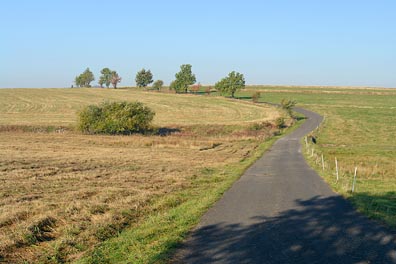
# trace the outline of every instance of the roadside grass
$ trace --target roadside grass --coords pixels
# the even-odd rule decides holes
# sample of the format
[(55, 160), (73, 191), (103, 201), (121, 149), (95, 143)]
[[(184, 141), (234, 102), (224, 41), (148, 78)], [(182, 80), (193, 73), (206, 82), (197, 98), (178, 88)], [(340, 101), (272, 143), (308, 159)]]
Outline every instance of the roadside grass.
[(189, 230), (197, 224), (200, 217), (231, 185), (263, 150), (264, 144), (251, 157), (235, 164), (215, 169), (209, 168), (205, 168), (200, 172), (204, 174), (195, 178), (192, 182), (193, 187), (182, 190), (178, 193), (174, 193), (172, 196), (158, 199), (154, 204), (154, 208), (161, 208), (167, 205), (163, 209), (145, 218), (143, 222), (138, 225), (135, 225), (121, 233), (116, 237), (104, 242), (91, 253), (90, 256), (77, 262), (78, 263), (100, 263), (104, 260), (110, 263), (153, 263), (166, 262), (175, 247), (180, 243)]
[[(12, 111), (1, 107), (0, 115), (9, 118), (2, 121), (0, 136), (0, 226), (0, 260), (15, 263), (60, 263), (74, 261), (89, 253), (81, 262), (104, 263), (106, 259), (117, 261), (127, 256), (132, 263), (166, 259), (171, 249), (198, 220), (200, 215), (239, 177), (244, 169), (263, 152), (280, 132), (274, 125), (273, 119), (283, 114), (277, 108), (212, 97), (163, 94), (125, 90), (115, 91), (80, 89), (70, 91), (51, 89), (34, 91), (26, 90), (7, 99), (4, 91), (0, 100), (9, 104), (15, 99), (15, 107)], [(72, 130), (73, 122), (67, 117), (81, 105), (103, 100), (97, 93), (107, 93), (108, 97), (125, 99), (129, 91), (131, 100), (146, 101), (159, 111), (163, 111), (155, 117), (156, 124), (173, 132), (165, 136), (155, 135), (108, 136), (102, 135), (83, 135)], [(203, 118), (194, 120), (198, 113), (207, 114), (207, 121)], [(58, 124), (65, 124), (66, 129), (59, 129)], [(37, 115), (41, 113), (45, 116), (43, 120)], [(36, 107), (34, 96), (39, 100)], [(56, 101), (63, 96), (63, 102)]]
[[(309, 151), (304, 151), (306, 158), (312, 167), (331, 185), (334, 190), (348, 198), (356, 207), (360, 211), (370, 217), (385, 223), (394, 228), (396, 227), (396, 103), (396, 89), (352, 88), (346, 89), (323, 87), (308, 87), (303, 89), (299, 87), (277, 87), (273, 88), (263, 87), (249, 87), (236, 96), (247, 96), (257, 91), (261, 91), (261, 101), (279, 103), (282, 98), (289, 98), (297, 101), (299, 106), (312, 110), (324, 116), (325, 120), (318, 130), (313, 133), (317, 141), (317, 145), (310, 142)], [(354, 171), (357, 166), (357, 179), (354, 193), (351, 193)], [(337, 158), (339, 167), (339, 182), (336, 181), (335, 170), (335, 158)], [(324, 154), (325, 170), (322, 171), (321, 155)], [(311, 157), (313, 147), (315, 154)]]

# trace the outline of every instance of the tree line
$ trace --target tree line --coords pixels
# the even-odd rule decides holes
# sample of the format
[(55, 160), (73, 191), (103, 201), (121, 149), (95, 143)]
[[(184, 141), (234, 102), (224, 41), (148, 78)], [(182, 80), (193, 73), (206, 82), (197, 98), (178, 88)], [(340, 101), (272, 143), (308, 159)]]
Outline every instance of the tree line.
[[(232, 71), (228, 75), (217, 82), (214, 88), (223, 95), (231, 95), (232, 98), (237, 91), (245, 87), (245, 82), (244, 75), (238, 72)], [(196, 77), (192, 70), (192, 66), (189, 64), (184, 64), (180, 66), (180, 71), (175, 74), (175, 79), (170, 84), (169, 88), (177, 93), (187, 93), (190, 85), (196, 84)], [(135, 78), (136, 86), (139, 87), (146, 87), (152, 84), (152, 88), (156, 90), (161, 90), (164, 84), (163, 80), (156, 80), (154, 83), (153, 76), (150, 70), (143, 69), (138, 71)], [(122, 79), (117, 72), (107, 68), (103, 68), (100, 73), (99, 81), (98, 82), (99, 86), (103, 88), (104, 86), (108, 88), (112, 85), (114, 89), (117, 89), (117, 85)], [(91, 84), (95, 79), (94, 75), (88, 67), (83, 73), (75, 77), (75, 83), (77, 87), (91, 87)], [(196, 86), (200, 88), (200, 85)]]
[[(111, 70), (108, 68), (104, 68), (100, 71), (101, 75), (99, 79), (98, 83), (102, 89), (104, 84), (108, 89), (110, 85), (112, 85), (114, 89), (116, 89), (118, 84), (122, 79), (116, 71)], [(84, 72), (77, 76), (75, 78), (74, 82), (77, 87), (91, 87), (91, 82), (95, 80), (94, 74), (91, 72), (89, 68), (87, 68)]]

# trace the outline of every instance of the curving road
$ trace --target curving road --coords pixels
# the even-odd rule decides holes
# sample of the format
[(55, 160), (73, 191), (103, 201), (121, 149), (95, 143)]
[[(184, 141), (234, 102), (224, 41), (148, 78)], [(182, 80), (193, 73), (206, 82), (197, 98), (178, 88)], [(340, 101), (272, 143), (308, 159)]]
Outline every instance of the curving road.
[(333, 192), (317, 173), (308, 166), (301, 153), (300, 139), (319, 125), (323, 118), (317, 114), (303, 109), (296, 109), (308, 118), (304, 124), (292, 133), (278, 140), (269, 151), (254, 164), (245, 173), (203, 217), (200, 223), (176, 253), (172, 262), (177, 263), (332, 263), (396, 263), (396, 234), (358, 214), (347, 201)]

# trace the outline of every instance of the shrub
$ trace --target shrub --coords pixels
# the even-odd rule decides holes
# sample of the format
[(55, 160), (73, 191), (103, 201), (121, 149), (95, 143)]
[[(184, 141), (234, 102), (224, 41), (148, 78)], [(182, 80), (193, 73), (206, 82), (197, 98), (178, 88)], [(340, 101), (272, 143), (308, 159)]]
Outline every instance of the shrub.
[(296, 104), (298, 102), (291, 100), (289, 100), (284, 98), (284, 99), (281, 100), (281, 105), (282, 109), (283, 109), (287, 112), (289, 116), (293, 118), (293, 111), (292, 113), (293, 108)]
[(84, 108), (79, 114), (79, 118), (78, 129), (84, 133), (95, 134), (122, 134), (143, 133), (151, 129), (151, 123), (155, 114), (151, 109), (138, 102), (127, 102), (103, 102), (98, 106), (94, 105), (90, 105)]
[(199, 83), (190, 87), (190, 92), (194, 93), (194, 94), (199, 92), (201, 88), (201, 84)]
[(206, 95), (210, 95), (212, 87), (210, 86), (209, 86), (205, 88), (205, 91)]
[(249, 130), (254, 131), (258, 131), (264, 129), (270, 129), (274, 126), (269, 122), (265, 121), (266, 122), (257, 123), (253, 123), (250, 127), (249, 125)]
[(259, 92), (255, 92), (255, 94), (254, 92), (252, 96), (252, 100), (254, 103), (258, 103), (259, 101), (259, 97), (260, 99), (261, 93)]

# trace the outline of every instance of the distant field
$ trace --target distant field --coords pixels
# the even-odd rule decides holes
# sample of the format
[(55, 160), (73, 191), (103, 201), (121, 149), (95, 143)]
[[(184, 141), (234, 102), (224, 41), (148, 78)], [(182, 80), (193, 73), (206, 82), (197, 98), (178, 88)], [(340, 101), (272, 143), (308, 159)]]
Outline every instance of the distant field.
[[(86, 252), (92, 252), (80, 262), (87, 263), (103, 263), (107, 260), (112, 263), (127, 259), (140, 263), (146, 263), (158, 260), (197, 222), (200, 216), (221, 194), (270, 144), (267, 140), (280, 131), (272, 125), (256, 126), (264, 121), (271, 121), (282, 114), (279, 109), (216, 97), (182, 95), (126, 90), (83, 89), (0, 89), (0, 192), (0, 261), (15, 263), (60, 263), (81, 258)], [(140, 100), (157, 112), (154, 121), (156, 125), (173, 128), (176, 132), (168, 136), (145, 136), (139, 135), (123, 136), (83, 135), (72, 130), (56, 130), (52, 132), (27, 132), (19, 127), (32, 126), (75, 126), (76, 112), (85, 105), (106, 100)]]
[(385, 88), (363, 87), (352, 87), (344, 86), (346, 87), (334, 86), (273, 86), (269, 85), (265, 86), (261, 86), (257, 85), (258, 86), (248, 86), (247, 90), (256, 90), (273, 92), (288, 93), (286, 92), (294, 93), (298, 92), (307, 93), (311, 93), (334, 94), (372, 94), (391, 95), (395, 95), (395, 89)]
[[(173, 94), (150, 92), (143, 92), (136, 89), (72, 89), (0, 89), (0, 125), (37, 125), (70, 126), (74, 125), (76, 121), (76, 112), (80, 110), (83, 106), (90, 104), (99, 103), (105, 100), (115, 101), (124, 100), (138, 100), (146, 104), (153, 109), (156, 113), (154, 120), (155, 124), (160, 125), (165, 125), (176, 124), (180, 125), (203, 124), (236, 124), (247, 121), (270, 120), (277, 116), (271, 116), (274, 112), (262, 106), (257, 106), (250, 104), (246, 104), (241, 108), (241, 102), (232, 101), (206, 96), (198, 97), (191, 95), (180, 95), (176, 96)], [(217, 115), (221, 112), (221, 117)]]
[[(396, 89), (352, 88), (310, 87), (283, 87), (258, 86), (250, 87), (236, 96), (247, 97), (255, 91), (262, 91), (261, 101), (278, 102), (283, 98), (290, 98), (296, 100), (299, 106), (318, 112), (325, 117), (325, 121), (319, 130), (314, 133), (317, 137), (318, 143), (314, 146), (315, 152), (319, 154), (312, 159), (310, 154), (306, 156), (317, 170), (336, 191), (346, 196), (355, 204), (357, 208), (371, 217), (387, 222), (391, 226), (396, 227)], [(358, 167), (356, 189), (354, 194), (350, 193), (355, 165)], [(335, 158), (337, 158), (340, 166), (340, 181), (335, 183)], [(326, 167), (323, 173), (320, 161), (322, 152), (326, 162)]]

